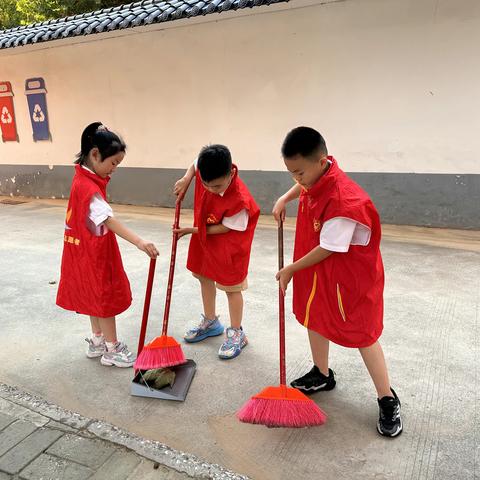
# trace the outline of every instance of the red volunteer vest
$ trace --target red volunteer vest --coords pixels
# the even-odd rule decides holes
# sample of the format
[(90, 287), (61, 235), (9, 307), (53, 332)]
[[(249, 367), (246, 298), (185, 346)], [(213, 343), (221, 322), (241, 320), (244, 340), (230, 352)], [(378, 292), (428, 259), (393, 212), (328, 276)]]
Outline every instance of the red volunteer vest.
[(130, 306), (132, 298), (128, 279), (124, 270), (115, 234), (109, 230), (104, 236), (94, 236), (87, 227), (87, 221), (91, 199), (95, 193), (99, 193), (106, 201), (106, 188), (109, 178), (104, 179), (84, 169), (80, 165), (76, 165), (67, 211), (61, 272), (56, 304), (63, 308), (83, 314), (103, 318), (112, 317), (124, 311)]
[[(249, 191), (238, 175), (238, 168), (234, 165), (234, 175), (230, 184), (223, 196), (209, 192), (203, 186), (198, 170), (196, 174), (194, 206), (194, 226), (198, 227), (198, 234), (191, 235), (187, 263), (187, 268), (194, 273), (211, 279), (225, 286), (240, 284), (247, 277), (252, 242), (260, 211)], [(244, 209), (248, 211), (249, 219), (247, 229), (243, 232), (232, 230), (223, 234), (207, 235), (206, 230), (207, 226), (221, 224), (223, 218), (232, 216)]]
[(329, 169), (310, 190), (302, 192), (300, 196), (295, 238), (294, 261), (304, 256), (320, 244), (320, 231), (325, 222), (336, 217), (345, 217), (356, 221), (370, 228), (371, 236), (368, 246), (350, 245), (348, 253), (334, 253), (322, 262), (294, 274), (293, 279), (293, 311), (298, 321), (304, 326), (317, 332), (326, 338), (340, 345), (348, 347), (368, 347), (380, 337), (383, 327), (383, 303), (384, 271), (380, 250), (381, 228), (379, 216), (373, 203), (367, 194), (341, 170), (333, 157), (328, 157), (332, 163)]

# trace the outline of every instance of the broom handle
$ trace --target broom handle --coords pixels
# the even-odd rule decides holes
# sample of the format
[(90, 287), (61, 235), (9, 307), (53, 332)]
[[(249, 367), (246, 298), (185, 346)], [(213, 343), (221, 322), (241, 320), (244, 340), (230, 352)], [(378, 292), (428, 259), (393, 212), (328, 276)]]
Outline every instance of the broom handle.
[(154, 275), (156, 264), (156, 258), (150, 258), (150, 264), (147, 283), (147, 287), (145, 297), (141, 327), (138, 346), (137, 351), (137, 357), (143, 349), (144, 345), (149, 313), (152, 290), (153, 285)]
[[(280, 354), (280, 385), (286, 385), (286, 366), (285, 331), (285, 298), (279, 284), (279, 332)], [(280, 219), (278, 226), (278, 267), (280, 271), (284, 266), (284, 252), (283, 229), (283, 221)]]
[[(178, 234), (173, 233), (172, 240), (172, 246), (170, 264), (168, 281), (167, 286), (166, 296), (162, 332), (162, 336), (165, 336), (167, 333), (172, 291), (175, 267), (177, 246), (178, 240)], [(175, 216), (173, 228), (177, 229), (179, 228), (180, 216), (181, 204), (183, 197), (179, 197), (176, 203), (175, 210)]]

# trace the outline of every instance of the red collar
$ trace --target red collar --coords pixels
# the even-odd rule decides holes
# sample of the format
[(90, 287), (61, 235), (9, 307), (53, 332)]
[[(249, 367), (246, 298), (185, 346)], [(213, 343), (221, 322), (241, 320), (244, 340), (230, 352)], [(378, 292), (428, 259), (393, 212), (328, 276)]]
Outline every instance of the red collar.
[(94, 182), (96, 184), (105, 192), (107, 184), (109, 183), (110, 179), (110, 177), (103, 178), (94, 173), (91, 172), (82, 167), (81, 165), (77, 164), (75, 167), (76, 174), (87, 178)]
[(234, 188), (233, 185), (235, 184), (238, 174), (238, 168), (235, 166), (237, 165), (232, 164), (232, 167), (233, 175), (231, 179), (230, 183), (226, 190), (223, 192), (223, 196), (224, 196), (228, 193)]

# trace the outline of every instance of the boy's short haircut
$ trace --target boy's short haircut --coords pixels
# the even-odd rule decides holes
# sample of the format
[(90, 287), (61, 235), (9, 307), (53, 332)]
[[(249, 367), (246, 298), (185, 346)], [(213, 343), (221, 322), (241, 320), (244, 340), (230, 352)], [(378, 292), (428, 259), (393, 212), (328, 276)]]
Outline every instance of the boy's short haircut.
[(228, 148), (223, 145), (215, 144), (203, 147), (198, 156), (197, 168), (203, 181), (210, 182), (216, 179), (224, 177), (230, 174), (232, 166), (232, 161), (231, 154)]
[(284, 158), (291, 158), (297, 155), (301, 155), (303, 157), (310, 157), (316, 153), (320, 153), (324, 155), (328, 155), (328, 152), (325, 141), (321, 134), (313, 128), (302, 126), (295, 128), (288, 133), (282, 145), (281, 151)]

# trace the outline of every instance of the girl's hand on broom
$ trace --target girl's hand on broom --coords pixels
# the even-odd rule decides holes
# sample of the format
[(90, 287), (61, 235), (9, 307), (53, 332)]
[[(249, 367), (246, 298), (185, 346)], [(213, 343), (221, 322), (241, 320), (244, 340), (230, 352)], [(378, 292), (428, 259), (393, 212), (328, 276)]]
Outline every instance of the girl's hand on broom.
[(156, 258), (159, 254), (158, 250), (153, 243), (144, 240), (120, 222), (114, 217), (109, 217), (105, 222), (106, 226), (114, 233), (134, 245), (139, 249), (143, 251), (152, 258)]
[(137, 244), (137, 248), (146, 253), (149, 257), (154, 258), (156, 258), (159, 254), (159, 252), (154, 244), (151, 242), (146, 241), (142, 239), (140, 239), (140, 240)]
[(177, 234), (179, 239), (180, 238), (189, 234), (194, 234), (198, 233), (198, 228), (196, 227), (186, 227), (182, 228), (177, 228), (179, 229), (174, 228), (172, 229), (173, 233)]
[(293, 271), (291, 267), (291, 265), (289, 265), (280, 270), (276, 275), (276, 278), (279, 283), (280, 288), (284, 296), (286, 293), (287, 287), (293, 276)]

